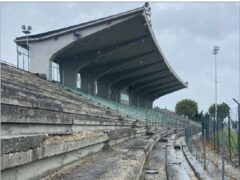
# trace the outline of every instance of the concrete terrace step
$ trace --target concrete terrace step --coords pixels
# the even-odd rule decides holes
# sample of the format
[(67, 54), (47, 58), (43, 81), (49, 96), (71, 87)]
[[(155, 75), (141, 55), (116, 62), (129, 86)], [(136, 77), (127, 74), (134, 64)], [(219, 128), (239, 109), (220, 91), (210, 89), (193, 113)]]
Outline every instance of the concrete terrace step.
[(2, 146), (3, 153), (1, 157), (1, 170), (3, 180), (8, 179), (17, 179), (19, 180), (24, 179), (37, 178), (63, 166), (73, 162), (79, 160), (88, 155), (93, 154), (131, 138), (142, 136), (143, 132), (137, 134), (136, 130), (130, 128), (128, 129), (124, 129), (105, 131), (85, 131), (64, 135), (37, 135), (6, 137), (2, 138)]
[(97, 111), (106, 111), (106, 108), (100, 106), (92, 103), (88, 101), (88, 102), (82, 100), (81, 97), (82, 96), (74, 97), (74, 98), (65, 94), (66, 91), (62, 93), (56, 92), (48, 92), (48, 90), (43, 91), (39, 91), (39, 89), (31, 89), (33, 88), (29, 85), (27, 86), (20, 83), (10, 82), (3, 79), (2, 78), (1, 86), (2, 94), (5, 95), (5, 94), (8, 95), (19, 97), (19, 96), (26, 97), (31, 96), (28, 98), (36, 99), (53, 102), (54, 103), (60, 103), (64, 104), (65, 103), (74, 105), (78, 106), (82, 106), (92, 108), (96, 110)]
[[(28, 89), (29, 86), (26, 86), (20, 83), (6, 81), (2, 79), (1, 89), (2, 91), (3, 101), (10, 103), (12, 99), (12, 103), (24, 105), (24, 103), (31, 106), (38, 106), (42, 104), (40, 103), (45, 101), (54, 103), (59, 106), (59, 105), (55, 103), (60, 103), (68, 108), (68, 110), (74, 110), (75, 106), (75, 110), (84, 109), (86, 108), (86, 112), (87, 110), (88, 112), (91, 107), (91, 111), (102, 112), (109, 114), (115, 115), (122, 116), (121, 114), (115, 111), (105, 107), (99, 105), (95, 103), (82, 101), (81, 96), (71, 93), (75, 95), (73, 97), (68, 95), (66, 90), (64, 90), (64, 92), (60, 94), (56, 92), (51, 92), (50, 94), (48, 93), (46, 87), (44, 92), (37, 90)], [(28, 100), (26, 100), (26, 97), (31, 98)], [(58, 107), (54, 106), (52, 107), (56, 108)], [(11, 100), (10, 98), (9, 100), (10, 96), (11, 94)]]
[[(52, 83), (46, 80), (44, 80), (33, 74), (8, 66), (7, 67), (3, 66), (1, 70), (2, 70), (2, 79), (8, 80), (9, 82), (13, 82), (17, 84), (24, 85), (22, 84), (27, 85), (24, 87), (35, 89), (33, 88), (40, 90), (58, 93), (62, 93), (73, 96), (76, 98), (81, 98), (81, 100), (88, 102), (89, 102), (89, 99), (75, 94), (71, 92), (65, 90), (63, 86), (61, 85)], [(98, 105), (97, 103), (93, 102), (90, 103)]]
[(139, 179), (142, 169), (144, 163), (146, 158), (154, 145), (162, 136), (166, 135), (167, 131), (163, 132), (157, 132), (154, 136), (148, 137), (150, 136), (140, 136), (136, 138), (127, 140), (113, 147), (108, 150), (94, 155), (81, 160), (61, 169), (60, 170), (49, 175), (41, 179), (47, 180), (52, 179), (62, 179), (66, 180), (69, 179), (73, 180), (80, 179), (99, 179), (110, 180), (117, 179), (115, 180), (124, 179), (129, 179), (127, 180), (135, 179)]
[(66, 112), (84, 114), (89, 114), (97, 116), (97, 115), (101, 115), (108, 114), (113, 117), (118, 115), (112, 115), (112, 113), (107, 111), (108, 110), (102, 110), (97, 108), (89, 107), (87, 105), (80, 103), (82, 102), (75, 103), (67, 101), (68, 100), (55, 99), (51, 97), (43, 96), (40, 94), (36, 94), (18, 89), (14, 88), (8, 86), (7, 88), (6, 86), (2, 92), (2, 103), (29, 107), (44, 109), (55, 110), (62, 112)]
[(3, 104), (1, 106), (2, 115), (1, 119), (2, 123), (1, 130), (2, 135), (26, 134), (39, 133), (46, 133), (50, 134), (63, 133), (67, 133), (76, 132), (84, 130), (89, 130), (112, 129), (124, 128), (133, 127), (144, 127), (145, 124), (119, 118), (105, 115), (99, 116), (95, 116), (91, 115), (70, 113), (55, 111), (44, 109), (39, 109), (19, 106)]

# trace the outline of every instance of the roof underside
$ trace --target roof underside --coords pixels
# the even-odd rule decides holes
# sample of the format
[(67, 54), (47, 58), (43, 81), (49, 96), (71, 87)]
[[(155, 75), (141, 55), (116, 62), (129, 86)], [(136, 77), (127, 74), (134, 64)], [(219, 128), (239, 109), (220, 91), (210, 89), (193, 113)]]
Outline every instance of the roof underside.
[[(77, 59), (80, 61), (82, 57), (93, 56), (85, 66), (81, 68), (80, 72), (87, 72), (95, 74), (98, 81), (105, 80), (111, 81), (111, 87), (117, 88), (119, 89), (128, 88), (138, 96), (153, 100), (164, 95), (186, 87), (186, 85), (174, 72), (165, 59), (157, 43), (151, 28), (149, 24), (148, 19), (143, 8), (139, 8), (128, 12), (94, 21), (58, 30), (31, 36), (29, 37), (30, 41), (34, 41), (51, 36), (57, 33), (63, 33), (78, 28), (87, 28), (102, 21), (112, 21), (123, 17), (130, 16), (127, 19), (116, 24), (110, 25), (106, 28), (76, 41), (57, 53), (55, 61), (59, 63), (66, 61), (72, 62), (72, 59)], [(23, 41), (24, 37), (20, 37), (15, 40), (20, 45)]]

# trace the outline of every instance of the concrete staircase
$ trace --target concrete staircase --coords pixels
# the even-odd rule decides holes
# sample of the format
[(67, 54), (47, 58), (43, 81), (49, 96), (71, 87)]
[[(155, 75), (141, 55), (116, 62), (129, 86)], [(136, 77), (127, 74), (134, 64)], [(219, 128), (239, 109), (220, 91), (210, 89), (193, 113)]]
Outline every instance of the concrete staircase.
[[(140, 122), (121, 114), (116, 111), (89, 100), (74, 93), (66, 90), (63, 86), (47, 81), (31, 73), (17, 69), (8, 65), (1, 63), (1, 167), (2, 179), (14, 180), (17, 179), (37, 179), (46, 175), (62, 167), (82, 159), (87, 156), (106, 150), (122, 142), (127, 142), (132, 139), (146, 135), (146, 126), (144, 122)], [(162, 132), (169, 132), (166, 127)], [(158, 132), (157, 128), (153, 129)]]

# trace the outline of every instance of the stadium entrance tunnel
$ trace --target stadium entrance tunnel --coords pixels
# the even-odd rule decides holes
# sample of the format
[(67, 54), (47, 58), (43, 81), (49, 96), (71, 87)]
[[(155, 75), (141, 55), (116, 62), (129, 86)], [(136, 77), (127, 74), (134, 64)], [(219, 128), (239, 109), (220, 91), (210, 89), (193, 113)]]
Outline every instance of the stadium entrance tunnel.
[[(154, 100), (159, 97), (186, 87), (186, 85), (174, 72), (165, 59), (158, 45), (152, 30), (145, 8), (141, 7), (127, 12), (65, 28), (35, 35), (29, 36), (31, 67), (30, 71), (37, 73), (46, 74), (48, 80), (54, 80), (58, 81), (65, 86), (107, 99), (127, 104), (143, 107), (151, 107)], [(15, 42), (20, 46), (24, 46), (27, 42), (25, 37), (16, 38)], [(42, 57), (41, 62), (36, 56)], [(47, 68), (38, 68), (42, 65)]]

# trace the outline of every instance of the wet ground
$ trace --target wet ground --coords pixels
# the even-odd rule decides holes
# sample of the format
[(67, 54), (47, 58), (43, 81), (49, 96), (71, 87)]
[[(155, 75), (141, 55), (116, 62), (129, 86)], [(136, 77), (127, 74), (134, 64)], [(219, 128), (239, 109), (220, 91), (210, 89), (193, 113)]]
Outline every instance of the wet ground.
[(145, 162), (145, 164), (143, 168), (142, 174), (140, 179), (143, 180), (157, 180), (161, 179), (162, 180), (166, 180), (167, 178), (166, 179), (165, 161), (166, 150), (165, 150), (167, 142), (157, 142), (152, 151), (149, 155)]
[[(166, 138), (169, 142), (160, 142), (156, 143), (156, 144), (145, 163), (141, 177), (141, 180), (160, 180), (158, 179), (165, 180), (167, 179), (172, 180), (195, 180), (197, 179), (186, 159), (181, 148), (181, 144), (180, 139), (176, 139), (176, 135), (172, 135)], [(174, 149), (174, 145), (178, 147), (181, 149), (175, 148)]]

